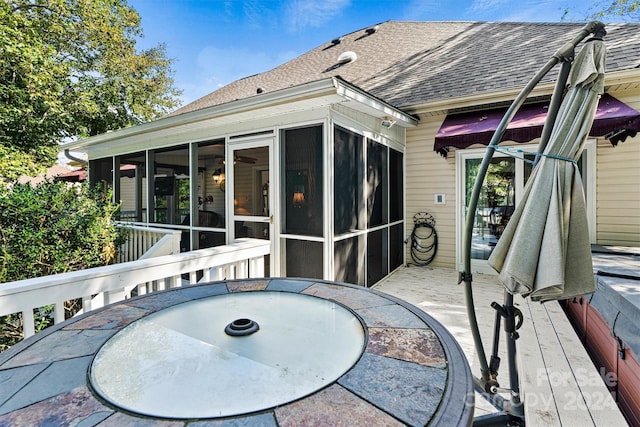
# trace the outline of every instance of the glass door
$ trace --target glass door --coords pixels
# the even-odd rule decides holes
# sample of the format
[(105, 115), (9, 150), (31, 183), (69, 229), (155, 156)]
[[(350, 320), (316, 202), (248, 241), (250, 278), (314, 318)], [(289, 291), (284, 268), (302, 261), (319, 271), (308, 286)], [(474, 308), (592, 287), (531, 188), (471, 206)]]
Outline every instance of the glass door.
[(272, 209), (270, 182), (270, 145), (247, 147), (233, 147), (231, 151), (231, 159), (226, 160), (233, 162), (233, 185), (231, 189), (231, 195), (233, 202), (233, 233), (234, 239), (248, 237), (269, 240), (271, 232), (271, 207)]
[[(228, 177), (226, 191), (230, 193), (228, 201), (231, 208), (231, 226), (232, 240), (246, 237), (259, 239), (270, 240), (273, 234), (273, 192), (271, 188), (272, 176), (271, 168), (272, 156), (272, 139), (230, 144), (230, 149), (227, 155), (226, 164), (233, 167), (226, 167), (227, 171), (232, 171), (232, 175)], [(268, 260), (265, 266), (267, 276), (270, 270)]]
[[(475, 214), (471, 248), (472, 267), (473, 271), (488, 273), (496, 273), (486, 262), (505, 228), (515, 209), (516, 204), (520, 197), (527, 179), (531, 172), (530, 164), (519, 159), (495, 153), (487, 171)], [(478, 171), (484, 155), (484, 150), (465, 150), (458, 158), (461, 182), (459, 205), (462, 211), (458, 218), (458, 229), (463, 230), (469, 202)], [(462, 245), (462, 233), (459, 234), (458, 248)], [(533, 160), (534, 155), (525, 154), (526, 160)], [(459, 264), (465, 260), (458, 259)]]

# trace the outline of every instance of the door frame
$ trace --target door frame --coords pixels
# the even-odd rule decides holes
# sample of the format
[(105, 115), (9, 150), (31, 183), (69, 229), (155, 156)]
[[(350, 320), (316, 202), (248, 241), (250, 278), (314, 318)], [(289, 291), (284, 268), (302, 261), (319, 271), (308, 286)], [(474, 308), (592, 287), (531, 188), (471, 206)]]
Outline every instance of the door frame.
[[(232, 243), (235, 239), (235, 221), (262, 222), (269, 224), (270, 255), (270, 271), (272, 276), (280, 273), (275, 270), (279, 264), (276, 260), (276, 249), (279, 236), (279, 204), (274, 159), (275, 137), (263, 135), (257, 138), (250, 138), (227, 141), (225, 159), (226, 165), (233, 165), (236, 151), (246, 149), (266, 147), (269, 153), (268, 168), (268, 178), (269, 186), (268, 197), (269, 215), (265, 216), (247, 215), (236, 215), (234, 203), (235, 193), (235, 170), (233, 166), (225, 168), (226, 194), (226, 211), (227, 242)], [(256, 175), (260, 170), (254, 168), (255, 172), (252, 178), (255, 184)]]

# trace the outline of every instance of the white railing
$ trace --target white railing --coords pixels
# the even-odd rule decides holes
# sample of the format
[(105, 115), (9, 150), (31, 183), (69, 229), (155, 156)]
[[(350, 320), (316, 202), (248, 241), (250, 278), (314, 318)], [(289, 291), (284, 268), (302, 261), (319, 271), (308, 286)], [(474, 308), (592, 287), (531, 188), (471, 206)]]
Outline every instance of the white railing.
[(133, 225), (125, 223), (119, 223), (118, 226), (127, 230), (127, 241), (120, 246), (117, 257), (117, 263), (129, 262), (150, 257), (175, 254), (180, 252), (181, 231), (175, 230)]
[(136, 288), (138, 295), (180, 286), (217, 280), (263, 277), (265, 257), (270, 253), (270, 241), (254, 239), (239, 239), (232, 244), (171, 255), (150, 258), (119, 264), (0, 284), (0, 316), (22, 312), (24, 338), (35, 334), (34, 309), (54, 304), (54, 323), (64, 322), (64, 301), (82, 298), (84, 312), (128, 298), (131, 294), (126, 290)]

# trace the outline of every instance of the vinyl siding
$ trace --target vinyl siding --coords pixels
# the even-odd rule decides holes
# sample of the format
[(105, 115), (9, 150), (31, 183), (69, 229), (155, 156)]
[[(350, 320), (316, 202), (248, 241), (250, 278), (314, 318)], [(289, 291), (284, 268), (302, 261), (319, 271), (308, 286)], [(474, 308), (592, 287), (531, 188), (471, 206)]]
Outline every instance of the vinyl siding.
[[(455, 268), (456, 252), (456, 191), (455, 149), (451, 151), (446, 159), (433, 151), (434, 138), (445, 116), (421, 116), (419, 126), (407, 129), (406, 168), (406, 238), (408, 243), (406, 249), (407, 262), (411, 262), (410, 247), (410, 238), (413, 227), (413, 217), (416, 213), (425, 211), (434, 216), (436, 223), (435, 227), (438, 235), (438, 248), (436, 257), (429, 266)], [(614, 147), (607, 141), (603, 139), (598, 140), (596, 166), (596, 243), (604, 245), (634, 246), (640, 248), (640, 134)], [(640, 111), (640, 92), (611, 94), (636, 109)], [(437, 206), (434, 202), (434, 194), (445, 194), (446, 204)]]
[[(596, 238), (598, 244), (640, 247), (640, 134), (634, 138), (630, 138), (614, 147), (606, 140), (598, 140), (596, 183), (597, 198), (596, 213)], [(630, 94), (613, 93), (611, 94), (636, 109), (640, 111), (640, 92), (636, 91)]]
[[(411, 262), (410, 247), (410, 237), (414, 226), (413, 217), (417, 212), (427, 212), (435, 218), (435, 227), (438, 237), (438, 246), (435, 258), (429, 266), (455, 268), (456, 253), (455, 206), (455, 155), (451, 152), (446, 160), (433, 150), (434, 138), (445, 116), (421, 116), (419, 127), (407, 129), (407, 145), (405, 162), (406, 166), (406, 177), (407, 247), (407, 262)], [(434, 194), (444, 194), (446, 203), (437, 205), (434, 202)]]

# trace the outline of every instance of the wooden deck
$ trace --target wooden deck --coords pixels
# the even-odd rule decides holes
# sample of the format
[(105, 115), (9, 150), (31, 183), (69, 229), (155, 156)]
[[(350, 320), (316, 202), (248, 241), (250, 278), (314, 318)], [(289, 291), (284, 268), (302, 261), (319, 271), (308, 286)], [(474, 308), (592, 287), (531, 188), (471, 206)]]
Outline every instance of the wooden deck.
[[(516, 296), (515, 303), (523, 312), (524, 320), (517, 343), (521, 393), (525, 403), (526, 426), (623, 426), (628, 425), (606, 388), (607, 373), (598, 372), (562, 310), (556, 301), (542, 305)], [(403, 267), (375, 286), (376, 290), (388, 293), (416, 305), (444, 325), (458, 341), (469, 361), (473, 374), (479, 377), (479, 365), (467, 319), (463, 285), (458, 284), (458, 272), (450, 269), (423, 267)], [(492, 275), (473, 274), (473, 286), (477, 317), (486, 352), (490, 355), (495, 312), (490, 306), (492, 301), (503, 302), (503, 289)], [(476, 393), (475, 417), (498, 411), (490, 404)], [(502, 363), (498, 379), (503, 387), (508, 387), (508, 370), (502, 335), (501, 339)]]

